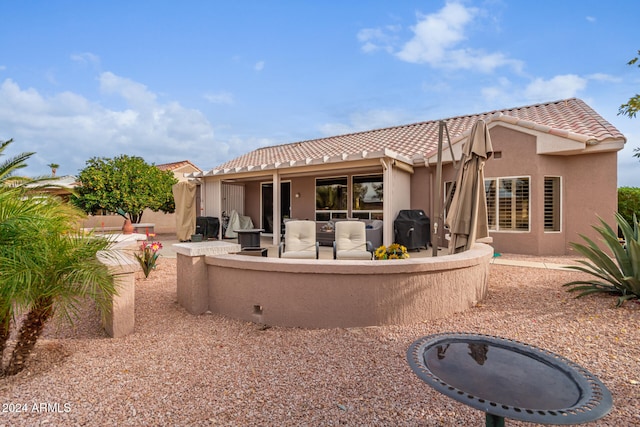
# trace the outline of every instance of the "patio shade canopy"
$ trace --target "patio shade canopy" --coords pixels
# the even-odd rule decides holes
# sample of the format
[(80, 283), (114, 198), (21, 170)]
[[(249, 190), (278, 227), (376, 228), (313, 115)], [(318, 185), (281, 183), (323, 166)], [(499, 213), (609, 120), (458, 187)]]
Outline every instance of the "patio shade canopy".
[(172, 187), (175, 204), (176, 230), (176, 234), (179, 241), (186, 241), (191, 239), (191, 235), (194, 234), (196, 226), (196, 213), (195, 198), (197, 185), (190, 182), (179, 182)]
[(484, 186), (484, 165), (493, 152), (491, 140), (487, 126), (484, 120), (478, 120), (473, 126), (469, 138), (464, 147), (461, 160), (462, 165), (458, 173), (454, 195), (445, 222), (451, 233), (451, 238), (449, 242), (449, 253), (452, 254), (469, 250), (477, 238), (488, 237), (487, 201)]

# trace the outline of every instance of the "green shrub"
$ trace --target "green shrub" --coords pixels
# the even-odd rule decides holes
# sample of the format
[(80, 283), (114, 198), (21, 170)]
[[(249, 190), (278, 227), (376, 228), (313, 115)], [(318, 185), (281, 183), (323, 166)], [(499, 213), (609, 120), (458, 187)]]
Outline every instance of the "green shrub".
[(570, 268), (594, 275), (595, 279), (574, 281), (563, 285), (569, 287), (569, 291), (580, 291), (579, 297), (599, 292), (608, 293), (619, 296), (616, 306), (620, 306), (626, 300), (640, 298), (640, 256), (639, 225), (637, 215), (633, 215), (632, 222), (633, 226), (629, 224), (621, 214), (617, 213), (616, 219), (625, 241), (620, 241), (616, 232), (600, 218), (601, 226), (592, 226), (599, 233), (610, 253), (614, 254), (615, 262), (607, 253), (591, 240), (585, 236), (581, 235), (588, 245), (574, 243), (570, 244), (576, 251), (586, 257), (589, 261), (579, 261), (585, 266), (568, 266)]
[(634, 214), (640, 217), (640, 188), (636, 187), (620, 187), (618, 190), (618, 211), (628, 223), (633, 223), (633, 218)]

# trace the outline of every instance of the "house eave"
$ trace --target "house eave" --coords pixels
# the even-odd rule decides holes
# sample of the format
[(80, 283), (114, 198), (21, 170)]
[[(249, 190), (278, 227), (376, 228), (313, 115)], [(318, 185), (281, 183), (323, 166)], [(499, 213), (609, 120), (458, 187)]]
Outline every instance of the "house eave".
[(378, 159), (388, 158), (404, 164), (411, 168), (415, 164), (413, 159), (389, 149), (375, 151), (364, 151), (356, 153), (343, 153), (339, 155), (300, 159), (257, 165), (251, 165), (233, 168), (215, 169), (206, 172), (201, 175), (195, 175), (192, 177), (208, 177), (243, 178), (254, 176), (263, 176), (268, 172), (277, 171), (284, 174), (299, 172), (312, 168), (316, 170), (347, 168), (355, 164), (370, 163), (374, 165), (378, 164)]
[[(536, 153), (542, 155), (576, 155), (603, 152), (620, 151), (624, 146), (626, 138), (599, 140), (591, 136), (561, 130), (531, 122), (523, 121), (513, 117), (501, 114), (497, 114), (486, 120), (488, 129), (500, 126), (531, 135), (536, 136)], [(451, 143), (455, 158), (459, 160), (462, 150), (463, 143), (467, 140), (470, 133), (470, 129), (457, 137), (452, 139)], [(437, 163), (437, 151), (435, 150), (424, 155), (422, 160), (427, 167)], [(445, 140), (442, 150), (442, 162), (446, 164), (452, 162), (451, 153)]]

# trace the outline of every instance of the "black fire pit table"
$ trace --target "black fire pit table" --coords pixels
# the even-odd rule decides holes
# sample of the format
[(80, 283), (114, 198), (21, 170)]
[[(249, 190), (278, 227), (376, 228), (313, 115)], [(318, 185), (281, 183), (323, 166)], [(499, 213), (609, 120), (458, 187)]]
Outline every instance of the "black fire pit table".
[(608, 414), (612, 405), (612, 397), (608, 389), (593, 375), (583, 368), (561, 356), (525, 343), (492, 336), (466, 333), (447, 333), (423, 337), (412, 344), (407, 351), (408, 363), (415, 374), (430, 386), (445, 395), (486, 413), (486, 426), (504, 426), (504, 417), (528, 422), (546, 424), (578, 424), (596, 420)]
[(246, 248), (260, 248), (260, 233), (264, 231), (263, 229), (240, 229), (238, 230), (234, 230), (238, 236), (238, 243), (240, 244), (242, 251)]

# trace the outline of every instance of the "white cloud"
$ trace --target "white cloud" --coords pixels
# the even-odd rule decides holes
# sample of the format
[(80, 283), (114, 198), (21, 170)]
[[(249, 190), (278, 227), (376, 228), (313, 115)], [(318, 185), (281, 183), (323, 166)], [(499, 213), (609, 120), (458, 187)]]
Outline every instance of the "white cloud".
[(402, 60), (415, 63), (428, 63), (434, 65), (446, 62), (448, 50), (466, 38), (464, 33), (464, 29), (478, 9), (472, 8), (466, 8), (458, 3), (448, 3), (439, 12), (428, 15), (418, 15), (418, 24), (412, 28), (414, 36), (403, 48), (397, 55)]
[(224, 91), (221, 92), (205, 94), (204, 97), (206, 100), (214, 104), (230, 105), (234, 103), (234, 97), (232, 93)]
[(623, 81), (620, 77), (618, 77), (603, 73), (595, 73), (590, 75), (586, 76), (590, 80), (600, 81), (604, 82), (619, 83)]
[(638, 134), (633, 131), (625, 131), (620, 129), (628, 139), (623, 150), (618, 153), (618, 186), (640, 187), (640, 174), (638, 174), (638, 170), (640, 170), (640, 159), (634, 156), (636, 149), (640, 149), (640, 134)]
[(132, 105), (143, 106), (151, 106), (155, 104), (156, 100), (156, 95), (149, 91), (145, 85), (123, 77), (118, 76), (110, 72), (105, 72), (100, 74), (99, 79), (100, 85), (100, 89), (103, 93), (119, 95)]
[(591, 23), (595, 23), (597, 20), (596, 18), (591, 16), (587, 16), (585, 19), (589, 22)]
[(257, 71), (262, 71), (264, 69), (265, 65), (265, 61), (259, 61), (254, 65), (254, 69)]
[(510, 105), (515, 104), (514, 99), (514, 93), (518, 93), (520, 91), (514, 90), (513, 83), (508, 79), (504, 77), (500, 77), (495, 82), (496, 84), (492, 86), (482, 88), (481, 91), (483, 98), (491, 104), (496, 105)]
[(99, 56), (89, 52), (85, 52), (83, 53), (75, 53), (70, 55), (71, 60), (78, 63), (85, 64), (99, 65), (100, 61), (100, 57)]
[(331, 136), (351, 133), (399, 125), (412, 120), (403, 113), (398, 111), (386, 110), (370, 110), (363, 112), (357, 112), (349, 115), (348, 119), (348, 123), (327, 123), (320, 126), (320, 130), (324, 135)]
[(100, 102), (91, 101), (76, 93), (62, 92), (46, 97), (33, 88), (22, 89), (11, 79), (4, 80), (0, 85), (0, 121), (1, 139), (14, 138), (16, 149), (20, 151), (34, 151), (38, 154), (30, 160), (27, 172), (36, 175), (49, 172), (45, 165), (52, 162), (60, 164), (61, 174), (76, 174), (90, 157), (112, 157), (123, 154), (140, 156), (150, 163), (164, 163), (189, 159), (197, 162), (202, 153), (207, 150), (207, 162), (218, 164), (223, 160), (219, 153), (220, 144), (214, 142), (212, 125), (200, 111), (183, 107), (177, 102), (159, 102), (157, 96), (144, 85), (112, 73), (102, 73), (99, 77), (100, 88), (104, 92), (124, 100), (126, 107), (119, 109), (107, 108)]
[(571, 74), (555, 76), (547, 80), (540, 78), (536, 78), (522, 84), (512, 81), (505, 77), (502, 77), (495, 80), (494, 84), (482, 88), (481, 93), (485, 101), (491, 105), (502, 106), (510, 106), (557, 100), (579, 96), (579, 93), (585, 90), (590, 79)]
[(367, 53), (383, 50), (406, 62), (420, 64), (426, 64), (436, 68), (473, 70), (486, 73), (491, 72), (497, 68), (508, 66), (520, 73), (524, 65), (522, 61), (512, 59), (500, 52), (489, 52), (463, 45), (468, 38), (466, 32), (467, 28), (480, 13), (479, 8), (465, 7), (462, 3), (450, 2), (437, 12), (426, 15), (417, 13), (417, 24), (411, 28), (413, 37), (397, 49), (398, 42), (397, 35), (402, 28), (395, 26), (389, 26), (382, 28), (368, 28), (360, 30), (357, 35), (358, 40), (362, 43), (361, 49)]
[(588, 80), (579, 76), (571, 74), (559, 75), (547, 80), (541, 78), (537, 78), (527, 85), (524, 92), (527, 98), (533, 101), (546, 101), (573, 97), (586, 88)]
[(366, 53), (371, 53), (379, 50), (383, 50), (389, 53), (394, 52), (394, 46), (397, 41), (397, 36), (394, 34), (400, 30), (400, 26), (387, 26), (383, 28), (368, 28), (360, 30), (357, 35), (357, 39), (362, 43), (361, 50)]

